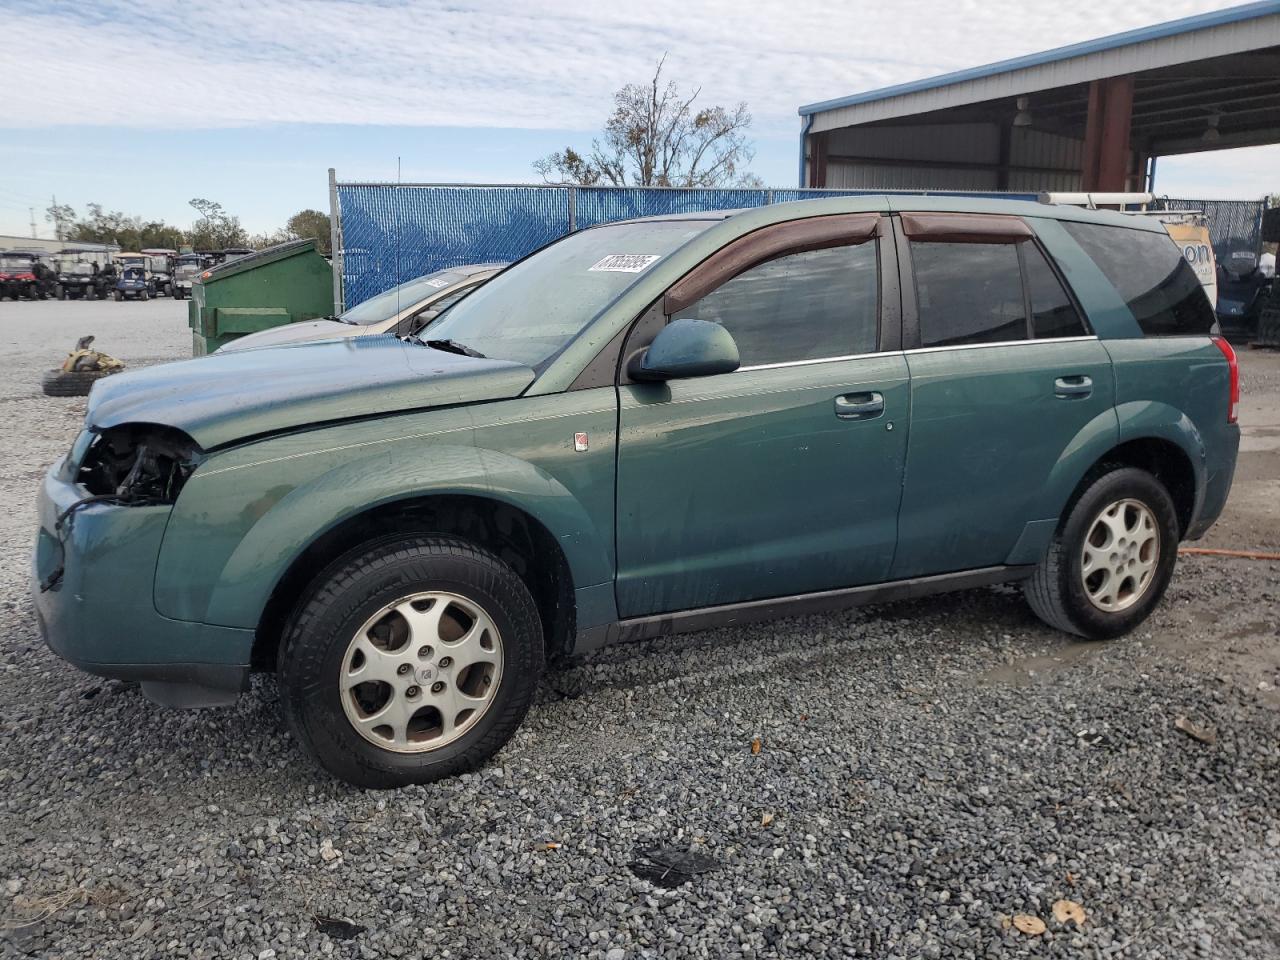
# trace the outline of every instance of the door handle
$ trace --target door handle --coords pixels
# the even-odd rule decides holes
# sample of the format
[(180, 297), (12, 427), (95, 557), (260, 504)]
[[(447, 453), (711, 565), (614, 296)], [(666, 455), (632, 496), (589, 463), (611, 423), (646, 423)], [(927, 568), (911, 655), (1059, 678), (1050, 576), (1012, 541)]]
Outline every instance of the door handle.
[(878, 392), (849, 393), (835, 397), (834, 406), (836, 416), (842, 419), (853, 420), (873, 419), (883, 414), (885, 408), (883, 395)]
[(1092, 379), (1086, 375), (1070, 375), (1057, 378), (1055, 382), (1055, 394), (1058, 398), (1067, 399), (1081, 399), (1090, 396), (1092, 392)]

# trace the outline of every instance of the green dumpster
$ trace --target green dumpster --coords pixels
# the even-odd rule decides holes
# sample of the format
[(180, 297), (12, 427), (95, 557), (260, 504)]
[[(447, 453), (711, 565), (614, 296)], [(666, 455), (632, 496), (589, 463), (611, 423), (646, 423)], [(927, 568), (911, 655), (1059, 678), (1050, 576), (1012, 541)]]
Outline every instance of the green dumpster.
[(193, 284), (189, 312), (189, 325), (193, 332), (193, 355), (200, 356), (212, 352), (231, 340), (266, 328), (328, 316), (333, 312), (333, 285), (331, 267), (317, 251), (315, 241), (308, 239), (287, 242), (217, 266), (201, 273)]

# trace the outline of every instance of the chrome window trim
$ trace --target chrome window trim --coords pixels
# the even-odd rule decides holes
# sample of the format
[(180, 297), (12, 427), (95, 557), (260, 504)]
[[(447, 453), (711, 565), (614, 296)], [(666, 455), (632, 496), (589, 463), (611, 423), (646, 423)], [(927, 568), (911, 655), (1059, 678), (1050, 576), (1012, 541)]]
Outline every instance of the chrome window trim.
[(739, 367), (735, 372), (742, 372), (802, 366), (891, 355), (900, 353), (903, 351), (876, 351), (866, 353), (816, 358), (802, 360), (743, 366)]
[(909, 354), (925, 353), (998, 347), (1056, 343), (1095, 341), (1100, 338), (1096, 335), (1084, 335), (1069, 337), (1052, 337), (968, 344), (946, 345), (942, 346), (914, 348), (902, 351)]
[(1068, 337), (1029, 339), (908, 349), (899, 351), (882, 351), (764, 364), (741, 366), (736, 372), (744, 372), (773, 369), (785, 368), (902, 354), (912, 354), (1011, 346), (1018, 346), (1038, 344), (1096, 341), (1100, 338), (1096, 335), (1083, 335)]

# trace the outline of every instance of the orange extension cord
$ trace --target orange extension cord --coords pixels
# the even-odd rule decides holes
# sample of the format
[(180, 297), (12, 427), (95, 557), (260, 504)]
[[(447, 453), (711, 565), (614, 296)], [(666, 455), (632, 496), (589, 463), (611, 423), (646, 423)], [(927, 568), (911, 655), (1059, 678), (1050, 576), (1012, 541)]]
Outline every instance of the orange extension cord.
[(1280, 553), (1223, 549), (1188, 547), (1183, 547), (1178, 550), (1179, 555), (1199, 555), (1249, 559), (1269, 561), (1280, 561)]

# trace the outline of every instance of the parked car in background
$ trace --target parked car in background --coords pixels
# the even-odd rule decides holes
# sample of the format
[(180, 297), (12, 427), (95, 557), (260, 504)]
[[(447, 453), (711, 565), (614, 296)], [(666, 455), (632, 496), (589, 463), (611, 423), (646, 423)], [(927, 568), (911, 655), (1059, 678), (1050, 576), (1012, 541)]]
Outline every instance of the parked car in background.
[(402, 336), (414, 335), (447, 308), (500, 271), (506, 265), (497, 263), (486, 263), (451, 268), (411, 280), (367, 300), (336, 317), (284, 325), (244, 336), (222, 346), (217, 353), (333, 338), (340, 338), (392, 333)]
[(212, 265), (211, 259), (204, 254), (187, 253), (178, 255), (174, 262), (171, 290), (174, 299), (185, 299), (190, 296), (193, 283), (200, 273)]
[(226, 353), (114, 375), (93, 387), (83, 432), (42, 483), (32, 585), (38, 620), (52, 650), (94, 673), (140, 681), (144, 694), (175, 707), (230, 704), (247, 685), (250, 669), (276, 669), (285, 715), (300, 745), (334, 776), (372, 788), (427, 781), (476, 767), (511, 738), (533, 699), (547, 657), (672, 632), (997, 583), (1020, 583), (1031, 609), (1051, 627), (1094, 640), (1121, 636), (1146, 620), (1173, 577), (1179, 541), (1201, 537), (1219, 515), (1231, 485), (1237, 450), (1238, 367), (1200, 283), (1160, 223), (1130, 215), (1026, 203), (904, 195), (835, 198), (601, 225), (568, 235), (506, 269), (442, 314), (421, 338), (359, 337)]
[(113, 296), (117, 302), (128, 299), (148, 300), (155, 296), (155, 289), (149, 275), (143, 267), (135, 265), (126, 265), (120, 271), (119, 279), (116, 281)]

